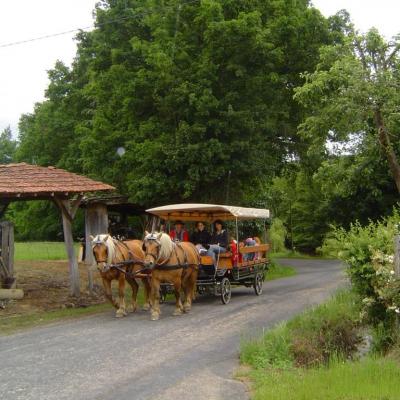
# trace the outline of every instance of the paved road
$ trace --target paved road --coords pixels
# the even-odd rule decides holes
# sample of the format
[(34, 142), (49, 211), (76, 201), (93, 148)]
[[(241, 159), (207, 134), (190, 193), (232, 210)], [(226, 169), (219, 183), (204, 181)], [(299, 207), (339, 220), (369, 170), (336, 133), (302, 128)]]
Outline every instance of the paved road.
[(234, 289), (230, 305), (223, 306), (217, 298), (201, 298), (196, 301), (191, 314), (177, 317), (172, 316), (173, 304), (163, 304), (161, 320), (154, 322), (150, 321), (148, 313), (140, 312), (123, 319), (115, 319), (111, 310), (105, 314), (34, 329), (23, 333), (0, 338), (0, 398), (4, 400), (33, 399), (38, 400), (63, 399), (164, 400), (181, 398), (187, 400), (235, 399), (239, 400), (249, 398), (245, 386), (231, 378), (238, 363), (238, 348), (241, 340), (260, 333), (264, 329), (299, 312), (309, 306), (321, 302), (338, 287), (344, 284), (345, 280), (340, 264), (335, 261), (301, 260), (282, 260), (287, 264), (293, 265), (300, 272), (297, 276), (264, 283), (264, 294), (257, 298), (251, 289), (240, 288)]

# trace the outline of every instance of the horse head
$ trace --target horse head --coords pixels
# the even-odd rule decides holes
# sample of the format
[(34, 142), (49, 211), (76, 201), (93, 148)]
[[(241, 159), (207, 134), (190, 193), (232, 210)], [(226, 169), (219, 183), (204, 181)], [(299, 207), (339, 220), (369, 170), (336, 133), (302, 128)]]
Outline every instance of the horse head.
[(145, 254), (144, 261), (144, 267), (148, 269), (153, 269), (158, 263), (162, 249), (162, 243), (163, 233), (159, 233), (155, 232), (154, 233), (150, 233), (146, 231), (145, 236), (143, 243), (143, 247), (142, 248)]
[(99, 271), (104, 273), (108, 271), (111, 258), (109, 242), (110, 236), (107, 234), (102, 234), (95, 237), (91, 236), (92, 244), (92, 249), (93, 255), (97, 265)]

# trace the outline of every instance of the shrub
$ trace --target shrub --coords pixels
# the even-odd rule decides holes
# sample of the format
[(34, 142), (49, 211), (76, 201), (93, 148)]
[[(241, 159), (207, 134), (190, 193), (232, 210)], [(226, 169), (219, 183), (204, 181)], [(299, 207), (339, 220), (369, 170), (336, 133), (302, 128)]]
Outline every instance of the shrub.
[(350, 358), (360, 340), (357, 330), (359, 321), (359, 304), (358, 297), (352, 292), (339, 292), (335, 297), (326, 303), (304, 313), (266, 333), (260, 340), (242, 344), (241, 361), (249, 364), (256, 368), (266, 369), (270, 367), (287, 369), (294, 366), (311, 367), (323, 364), (327, 364), (332, 357)]
[(283, 222), (278, 218), (274, 218), (274, 219), (271, 225), (270, 232), (270, 238), (272, 245), (272, 251), (276, 253), (277, 252), (281, 252), (286, 250), (285, 245), (285, 239), (287, 232), (286, 228), (284, 226)]
[(394, 273), (393, 239), (397, 232), (397, 225), (400, 219), (399, 214), (395, 210), (394, 215), (377, 222), (371, 222), (366, 226), (362, 226), (358, 223), (353, 224), (347, 232), (342, 228), (335, 228), (326, 239), (321, 249), (324, 255), (336, 253), (339, 258), (347, 264), (347, 272), (354, 288), (361, 297), (363, 304), (362, 316), (369, 322), (376, 326), (381, 324), (390, 330), (396, 318), (396, 313), (400, 315), (400, 280)]

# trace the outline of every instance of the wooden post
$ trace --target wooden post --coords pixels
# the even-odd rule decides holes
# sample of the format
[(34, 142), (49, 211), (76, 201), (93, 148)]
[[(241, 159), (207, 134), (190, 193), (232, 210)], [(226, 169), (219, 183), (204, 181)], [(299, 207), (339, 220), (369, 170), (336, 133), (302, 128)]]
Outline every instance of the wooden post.
[(90, 236), (95, 236), (99, 234), (108, 234), (108, 213), (106, 205), (102, 204), (91, 204), (86, 207), (85, 213), (85, 263), (88, 265), (92, 265), (94, 261), (93, 254), (91, 250), (91, 241)]
[(93, 273), (92, 267), (94, 263), (94, 259), (92, 251), (91, 236), (95, 236), (99, 234), (104, 234), (108, 233), (108, 214), (107, 205), (98, 203), (96, 204), (89, 204), (85, 211), (85, 264), (87, 265), (88, 279), (88, 288), (90, 293), (93, 293), (94, 288)]
[(72, 233), (72, 222), (80, 202), (83, 196), (79, 196), (72, 205), (70, 202), (71, 201), (55, 198), (55, 201), (61, 210), (62, 216), (64, 239), (65, 244), (69, 262), (70, 282), (70, 292), (72, 296), (78, 297), (80, 294), (79, 269), (77, 260), (74, 249), (74, 245)]
[(0, 223), (1, 239), (1, 251), (0, 255), (2, 259), (2, 263), (5, 268), (4, 274), (5, 274), (4, 278), (7, 280), (12, 280), (14, 276), (14, 226), (10, 221), (5, 221)]

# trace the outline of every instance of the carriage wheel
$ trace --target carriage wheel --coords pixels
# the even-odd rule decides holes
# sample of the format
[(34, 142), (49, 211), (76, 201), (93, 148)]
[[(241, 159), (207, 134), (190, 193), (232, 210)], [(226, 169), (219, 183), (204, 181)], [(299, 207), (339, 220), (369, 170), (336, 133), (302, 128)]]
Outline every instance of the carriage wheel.
[(221, 300), (223, 304), (228, 304), (231, 298), (231, 286), (230, 282), (228, 278), (224, 277), (221, 282), (220, 284), (221, 286)]
[(253, 285), (255, 293), (258, 296), (262, 294), (263, 286), (263, 274), (259, 272), (255, 275)]

